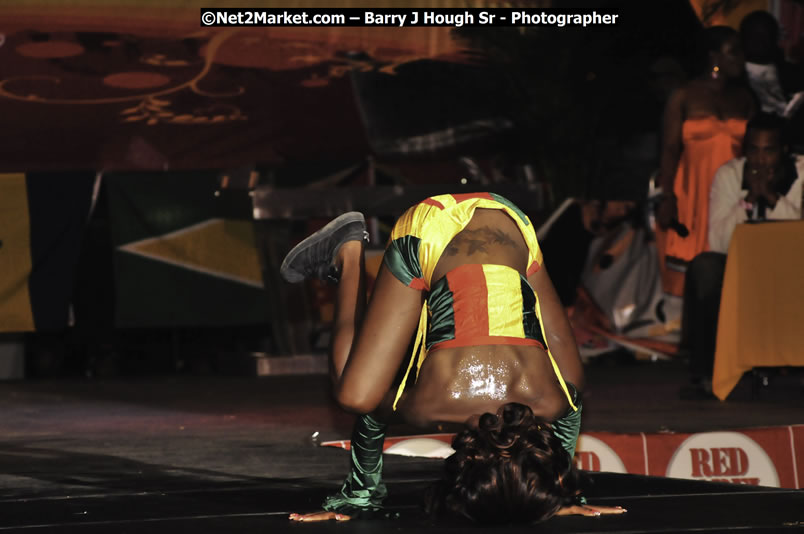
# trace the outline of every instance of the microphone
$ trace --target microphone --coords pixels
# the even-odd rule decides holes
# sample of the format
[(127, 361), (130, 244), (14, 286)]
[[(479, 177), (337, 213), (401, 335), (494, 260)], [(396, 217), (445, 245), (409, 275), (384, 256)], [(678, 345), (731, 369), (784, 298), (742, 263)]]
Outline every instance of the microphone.
[(766, 214), (768, 206), (767, 200), (763, 197), (760, 197), (757, 201), (755, 205), (756, 212), (755, 217), (756, 220), (763, 221), (766, 219)]
[(683, 224), (678, 221), (678, 219), (674, 218), (669, 223), (668, 227), (676, 232), (681, 238), (685, 238), (689, 235), (689, 231), (687, 227)]

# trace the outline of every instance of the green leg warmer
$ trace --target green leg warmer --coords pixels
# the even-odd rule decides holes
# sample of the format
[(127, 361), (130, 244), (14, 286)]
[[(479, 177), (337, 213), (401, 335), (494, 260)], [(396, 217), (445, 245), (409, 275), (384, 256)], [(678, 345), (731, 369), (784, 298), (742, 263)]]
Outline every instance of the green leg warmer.
[[(567, 414), (555, 421), (552, 425), (553, 431), (572, 461), (577, 444), (580, 431), (582, 408), (582, 401), (574, 385), (570, 383), (567, 383), (573, 397), (573, 402), (578, 409), (574, 411), (570, 408)], [(585, 505), (587, 502), (584, 496), (578, 495), (575, 500), (575, 504)]]
[(386, 485), (382, 481), (382, 469), (383, 463), (382, 452), (387, 425), (381, 423), (368, 415), (363, 415), (356, 420), (351, 440), (351, 470), (343, 484), (339, 493), (326, 499), (323, 505), (324, 510), (355, 516), (367, 512), (371, 513), (381, 511), (383, 501), (387, 495)]
[(567, 385), (573, 398), (573, 403), (577, 408), (576, 412), (570, 408), (566, 414), (552, 424), (553, 431), (560, 441), (564, 449), (573, 460), (580, 430), (582, 409), (582, 400), (574, 384), (567, 382)]
[(566, 452), (573, 458), (576, 447), (580, 429), (582, 408), (582, 403), (576, 400), (577, 411), (571, 411), (563, 417), (555, 421), (552, 426), (554, 433), (559, 439)]

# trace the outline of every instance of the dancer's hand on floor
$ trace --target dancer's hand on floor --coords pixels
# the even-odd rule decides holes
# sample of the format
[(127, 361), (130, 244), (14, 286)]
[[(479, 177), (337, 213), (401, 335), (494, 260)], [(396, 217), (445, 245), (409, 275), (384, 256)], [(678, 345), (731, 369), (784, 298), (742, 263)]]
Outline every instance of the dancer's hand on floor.
[(334, 513), (336, 512), (325, 511), (307, 514), (301, 514), (293, 513), (288, 516), (291, 521), (305, 522), (309, 522), (333, 520), (340, 521), (347, 521), (351, 519), (349, 515)]
[(628, 511), (620, 506), (605, 506), (583, 505), (572, 505), (561, 508), (556, 515), (563, 516), (571, 515), (594, 516), (618, 514), (626, 513), (624, 512)]

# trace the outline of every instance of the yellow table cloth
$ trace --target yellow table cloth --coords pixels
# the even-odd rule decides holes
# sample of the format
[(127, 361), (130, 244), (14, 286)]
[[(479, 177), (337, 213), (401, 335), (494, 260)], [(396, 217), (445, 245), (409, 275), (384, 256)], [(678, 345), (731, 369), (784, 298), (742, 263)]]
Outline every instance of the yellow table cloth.
[(790, 366), (804, 366), (804, 221), (785, 221), (757, 224), (741, 224), (735, 229), (728, 252), (719, 317), (713, 379), (713, 392), (721, 400), (725, 400), (745, 372), (755, 367)]

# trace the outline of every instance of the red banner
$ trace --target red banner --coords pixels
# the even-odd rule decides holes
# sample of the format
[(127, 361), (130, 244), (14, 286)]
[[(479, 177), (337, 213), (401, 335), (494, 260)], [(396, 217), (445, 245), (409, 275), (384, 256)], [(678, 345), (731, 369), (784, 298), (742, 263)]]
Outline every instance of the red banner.
[[(591, 432), (581, 434), (575, 456), (576, 465), (583, 470), (613, 472), (783, 488), (800, 489), (804, 474), (804, 424), (746, 430), (687, 433), (624, 434), (604, 432)], [(386, 438), (384, 449), (386, 453), (435, 458), (448, 456), (452, 451), (449, 446), (455, 434), (430, 434), (426, 435), (391, 437)], [(322, 446), (334, 446), (349, 449), (350, 441), (325, 441)]]

